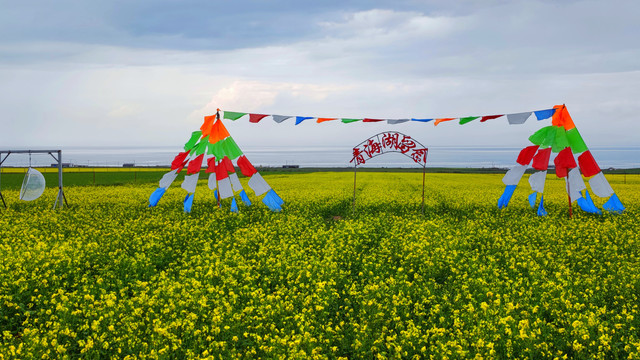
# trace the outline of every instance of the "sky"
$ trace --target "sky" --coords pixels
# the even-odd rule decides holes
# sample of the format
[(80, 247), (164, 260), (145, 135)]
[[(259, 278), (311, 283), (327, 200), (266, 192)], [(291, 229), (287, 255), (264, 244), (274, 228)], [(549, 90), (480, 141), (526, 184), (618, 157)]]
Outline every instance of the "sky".
[[(221, 110), (301, 116), (361, 118), (424, 118), (503, 114), (545, 109), (564, 103), (589, 146), (640, 146), (640, 126), (636, 117), (640, 112), (640, 2), (631, 0), (589, 1), (437, 1), (433, 0), (359, 1), (302, 1), (298, 0), (248, 1), (91, 0), (27, 1), (0, 0), (0, 149), (90, 146), (119, 146), (134, 147), (175, 146), (178, 150), (200, 126), (204, 116)], [(404, 132), (427, 146), (527, 146), (529, 134), (550, 123), (530, 119), (524, 125), (509, 125), (505, 118), (483, 123), (444, 123), (436, 127), (429, 123), (391, 125), (376, 123), (275, 123), (269, 118), (253, 125), (246, 118), (225, 123), (239, 146), (352, 146), (385, 129)]]

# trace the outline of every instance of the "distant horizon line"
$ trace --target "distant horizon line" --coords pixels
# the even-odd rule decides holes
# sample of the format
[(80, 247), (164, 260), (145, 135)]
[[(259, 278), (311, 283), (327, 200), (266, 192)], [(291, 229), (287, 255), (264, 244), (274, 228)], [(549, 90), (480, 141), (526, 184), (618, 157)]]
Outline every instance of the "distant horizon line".
[[(40, 150), (44, 149), (49, 150), (62, 150), (67, 149), (71, 150), (78, 149), (121, 149), (172, 148), (182, 148), (182, 145), (151, 145), (141, 146), (119, 145), (99, 145), (95, 146), (87, 145), (71, 145), (69, 146), (36, 146), (32, 147), (22, 146), (8, 147), (0, 149), (0, 151), (33, 150)], [(335, 148), (350, 149), (354, 146), (331, 145), (249, 145), (245, 145), (241, 148), (253, 149), (258, 148), (300, 148), (305, 147), (311, 149), (318, 149)], [(493, 145), (432, 145), (427, 148), (450, 148), (454, 149), (461, 148), (467, 148), (471, 149), (476, 148), (518, 149), (522, 149), (522, 146), (516, 145), (507, 145), (503, 146)], [(588, 147), (601, 149), (606, 148), (618, 149), (629, 148), (640, 148), (640, 144), (636, 145), (593, 145)]]

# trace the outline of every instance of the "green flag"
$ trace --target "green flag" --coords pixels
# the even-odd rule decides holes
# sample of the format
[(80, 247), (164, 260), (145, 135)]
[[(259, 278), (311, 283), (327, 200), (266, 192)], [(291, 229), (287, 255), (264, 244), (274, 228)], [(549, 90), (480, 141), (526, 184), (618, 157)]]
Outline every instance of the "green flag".
[(460, 118), (459, 124), (462, 125), (470, 122), (474, 120), (479, 118), (479, 116), (468, 116), (470, 117), (466, 117)]
[(184, 145), (184, 150), (186, 151), (190, 150), (194, 147), (198, 140), (201, 136), (202, 135), (202, 131), (196, 131), (192, 133), (191, 137), (188, 142)]
[(569, 141), (568, 143), (566, 131), (563, 127), (556, 127), (556, 132), (554, 140), (552, 144), (552, 152), (557, 153), (561, 151), (567, 147), (569, 147)]
[(225, 156), (225, 152), (223, 146), (223, 141), (219, 141), (214, 144), (209, 143), (208, 146), (208, 154), (213, 155), (217, 158), (215, 159), (221, 159)]
[(236, 143), (231, 137), (227, 137), (225, 140), (221, 141), (223, 144), (223, 148), (227, 157), (231, 160), (233, 160), (237, 158), (243, 154), (242, 152)]
[(544, 143), (547, 136), (550, 131), (555, 135), (555, 130), (553, 126), (548, 126), (540, 129), (530, 136), (529, 139), (533, 144), (541, 146)]
[(588, 149), (578, 130), (574, 126), (574, 128), (567, 131), (566, 134), (568, 141), (570, 147), (575, 154), (581, 153), (588, 150)]
[(227, 119), (235, 121), (236, 120), (247, 114), (248, 113), (232, 112), (225, 111), (224, 114), (224, 119)]
[(363, 119), (355, 119), (343, 118), (340, 120), (344, 123), (348, 123), (360, 121)]
[(545, 148), (552, 147), (555, 141), (555, 138), (557, 134), (557, 127), (553, 126), (547, 127), (547, 131), (546, 136), (541, 145), (541, 148)]
[(209, 142), (209, 136), (207, 136), (201, 140), (195, 147), (195, 151), (196, 155), (200, 155), (205, 153), (207, 150), (207, 149)]

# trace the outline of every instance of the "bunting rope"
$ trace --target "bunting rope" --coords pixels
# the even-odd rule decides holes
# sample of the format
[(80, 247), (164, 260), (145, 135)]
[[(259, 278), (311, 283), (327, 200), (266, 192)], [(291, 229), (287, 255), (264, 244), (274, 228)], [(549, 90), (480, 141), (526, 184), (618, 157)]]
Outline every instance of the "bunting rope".
[(332, 121), (338, 121), (344, 123), (353, 123), (357, 122), (374, 123), (385, 122), (389, 124), (396, 124), (408, 122), (420, 122), (424, 123), (433, 122), (435, 127), (443, 122), (449, 122), (459, 120), (459, 124), (463, 125), (479, 119), (479, 123), (505, 117), (510, 125), (524, 124), (533, 114), (538, 121), (548, 119), (552, 117), (557, 110), (554, 108), (542, 110), (523, 112), (519, 113), (492, 115), (456, 117), (430, 118), (412, 118), (394, 119), (372, 118), (351, 118), (329, 117), (299, 116), (292, 116), (263, 114), (240, 112), (224, 111), (223, 119), (234, 121), (241, 119), (247, 115), (250, 123), (258, 123), (266, 118), (271, 117), (274, 122), (281, 123), (289, 119), (295, 119), (295, 125), (301, 124), (302, 122), (316, 119), (315, 123), (320, 123)]

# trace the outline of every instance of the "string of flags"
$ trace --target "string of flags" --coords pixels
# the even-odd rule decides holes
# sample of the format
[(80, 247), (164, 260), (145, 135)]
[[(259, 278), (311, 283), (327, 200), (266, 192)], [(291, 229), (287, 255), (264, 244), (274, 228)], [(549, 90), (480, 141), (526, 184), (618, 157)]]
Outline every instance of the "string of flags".
[(180, 172), (186, 167), (187, 171), (181, 186), (187, 193), (184, 202), (184, 212), (190, 212), (193, 204), (197, 182), (204, 163), (209, 174), (208, 187), (213, 191), (220, 207), (222, 199), (232, 198), (230, 211), (239, 212), (236, 196), (248, 207), (251, 202), (238, 178), (236, 166), (244, 176), (249, 177), (248, 185), (258, 197), (264, 195), (262, 202), (273, 211), (280, 211), (284, 202), (262, 177), (245, 156), (222, 123), (222, 119), (235, 121), (247, 115), (251, 123), (257, 123), (269, 117), (278, 124), (294, 118), (296, 125), (308, 120), (314, 120), (318, 123), (330, 121), (339, 121), (343, 123), (364, 122), (383, 122), (394, 124), (412, 121), (440, 123), (458, 120), (461, 125), (477, 120), (483, 122), (505, 117), (509, 124), (523, 124), (533, 115), (538, 121), (552, 118), (552, 125), (543, 127), (528, 138), (533, 145), (522, 148), (517, 158), (516, 165), (505, 174), (503, 181), (506, 187), (498, 202), (498, 208), (506, 208), (518, 184), (530, 165), (535, 171), (528, 179), (532, 192), (528, 197), (529, 203), (539, 216), (547, 215), (544, 205), (544, 188), (552, 152), (557, 154), (553, 160), (557, 177), (565, 179), (570, 211), (574, 201), (584, 212), (602, 214), (601, 210), (594, 203), (583, 179), (587, 178), (593, 194), (607, 200), (602, 206), (604, 210), (617, 213), (623, 212), (625, 208), (611, 187), (574, 124), (565, 105), (557, 105), (550, 109), (509, 114), (444, 118), (379, 119), (365, 118), (331, 118), (258, 114), (225, 111), (221, 118), (219, 108), (215, 115), (205, 116), (200, 131), (194, 131), (181, 152), (173, 160), (170, 171), (163, 176), (158, 187), (149, 197), (149, 207), (155, 207)]
[(302, 122), (315, 120), (316, 123), (322, 123), (331, 121), (335, 121), (345, 123), (353, 123), (357, 122), (374, 123), (386, 122), (388, 124), (397, 124), (409, 122), (419, 122), (426, 123), (431, 122), (436, 126), (443, 122), (452, 122), (456, 120), (462, 125), (475, 121), (484, 122), (491, 120), (502, 118), (506, 118), (510, 125), (524, 124), (533, 115), (538, 121), (548, 119), (552, 117), (556, 111), (556, 108), (542, 110), (508, 114), (458, 117), (430, 118), (410, 118), (394, 119), (372, 118), (349, 118), (327, 117), (299, 116), (295, 116), (275, 115), (225, 111), (223, 117), (225, 119), (235, 121), (248, 116), (249, 123), (258, 123), (268, 118), (270, 118), (277, 123), (281, 123), (288, 120), (295, 121), (295, 125), (301, 124)]
[(262, 202), (273, 211), (280, 211), (284, 202), (267, 183), (243, 153), (229, 133), (220, 119), (219, 112), (214, 115), (204, 117), (204, 122), (199, 131), (194, 131), (184, 147), (185, 151), (178, 154), (172, 162), (170, 171), (163, 176), (159, 182), (159, 186), (151, 195), (149, 199), (149, 207), (155, 207), (182, 169), (187, 168), (181, 188), (188, 192), (183, 202), (184, 212), (191, 212), (195, 195), (196, 187), (202, 168), (209, 174), (208, 183), (209, 190), (213, 190), (219, 206), (221, 206), (220, 200), (232, 198), (230, 210), (234, 212), (239, 212), (236, 194), (247, 207), (252, 204), (239, 179), (235, 169), (237, 167), (244, 176), (249, 178), (248, 185), (254, 192), (257, 197), (264, 195)]
[(528, 197), (530, 206), (535, 209), (539, 193), (540, 199), (537, 208), (537, 215), (542, 216), (547, 215), (544, 205), (544, 190), (551, 154), (557, 153), (553, 161), (557, 178), (565, 178), (569, 204), (576, 202), (583, 211), (598, 214), (602, 213), (594, 203), (582, 177), (587, 177), (592, 193), (599, 197), (609, 199), (601, 206), (608, 211), (618, 213), (624, 212), (625, 208), (606, 179), (599, 166), (578, 131), (565, 105), (556, 105), (552, 117), (552, 125), (541, 128), (528, 138), (532, 145), (521, 150), (516, 160), (517, 164), (504, 175), (503, 182), (506, 187), (498, 202), (498, 207), (503, 208), (507, 206), (517, 186), (530, 164), (535, 172), (528, 179), (532, 192)]

